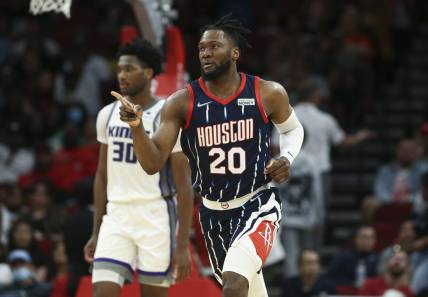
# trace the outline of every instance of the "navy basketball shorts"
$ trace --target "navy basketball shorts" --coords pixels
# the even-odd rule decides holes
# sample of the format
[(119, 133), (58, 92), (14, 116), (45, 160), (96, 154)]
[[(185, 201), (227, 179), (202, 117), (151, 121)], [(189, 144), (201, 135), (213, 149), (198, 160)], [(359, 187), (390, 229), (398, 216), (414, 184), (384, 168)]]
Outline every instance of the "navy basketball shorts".
[[(278, 194), (275, 188), (262, 187), (251, 193), (231, 201), (225, 202), (208, 201), (204, 198), (199, 210), (200, 221), (213, 272), (217, 280), (222, 284), (222, 271), (232, 271), (244, 276), (250, 283), (257, 272), (260, 272), (262, 266), (271, 250), (274, 238), (280, 225), (281, 215), (281, 202)], [(235, 247), (239, 247), (239, 250), (233, 251)], [(225, 264), (226, 257), (228, 259)]]

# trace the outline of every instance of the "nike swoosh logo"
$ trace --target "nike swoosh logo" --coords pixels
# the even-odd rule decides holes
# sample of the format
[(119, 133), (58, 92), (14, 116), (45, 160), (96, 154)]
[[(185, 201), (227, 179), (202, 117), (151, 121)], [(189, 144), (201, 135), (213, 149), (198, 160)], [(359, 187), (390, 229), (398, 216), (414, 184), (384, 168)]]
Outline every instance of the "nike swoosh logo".
[(213, 102), (207, 102), (200, 104), (202, 103), (198, 102), (197, 105), (198, 108), (205, 106), (206, 106), (212, 103)]

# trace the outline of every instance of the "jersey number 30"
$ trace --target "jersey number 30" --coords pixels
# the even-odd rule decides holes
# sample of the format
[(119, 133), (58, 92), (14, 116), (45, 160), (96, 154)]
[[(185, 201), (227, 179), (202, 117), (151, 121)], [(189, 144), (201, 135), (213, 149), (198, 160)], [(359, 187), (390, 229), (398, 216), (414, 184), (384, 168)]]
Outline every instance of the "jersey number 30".
[[(246, 153), (242, 148), (238, 147), (233, 147), (227, 151), (227, 157), (225, 151), (220, 148), (212, 148), (209, 152), (209, 156), (215, 156), (216, 158), (211, 162), (210, 167), (210, 173), (215, 174), (226, 174), (226, 166), (230, 173), (235, 174), (240, 174), (245, 171), (246, 157)], [(227, 164), (224, 164), (225, 159)]]

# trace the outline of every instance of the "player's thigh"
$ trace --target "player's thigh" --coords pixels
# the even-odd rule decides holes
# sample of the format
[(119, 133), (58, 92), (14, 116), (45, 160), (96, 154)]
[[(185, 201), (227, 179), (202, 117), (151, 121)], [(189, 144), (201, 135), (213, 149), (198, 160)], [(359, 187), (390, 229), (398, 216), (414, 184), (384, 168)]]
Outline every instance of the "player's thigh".
[(231, 245), (227, 251), (223, 267), (223, 273), (227, 271), (231, 271), (243, 276), (247, 279), (250, 285), (253, 279), (261, 269), (262, 266), (269, 254), (271, 250), (277, 229), (270, 221), (264, 220), (260, 220), (253, 231), (246, 234)]
[(124, 278), (132, 281), (133, 271), (133, 263), (135, 262), (136, 254), (136, 245), (125, 231), (126, 228), (109, 216), (104, 216), (98, 237), (94, 258), (92, 277), (92, 283), (107, 281), (116, 283), (122, 286)]
[(141, 227), (141, 232), (135, 234), (134, 238), (138, 248), (137, 267), (139, 282), (145, 284), (156, 286), (167, 287), (172, 283), (171, 268), (172, 252), (172, 248), (175, 236), (175, 217), (173, 209), (174, 207), (173, 201), (165, 200), (154, 202), (144, 211), (143, 220)]

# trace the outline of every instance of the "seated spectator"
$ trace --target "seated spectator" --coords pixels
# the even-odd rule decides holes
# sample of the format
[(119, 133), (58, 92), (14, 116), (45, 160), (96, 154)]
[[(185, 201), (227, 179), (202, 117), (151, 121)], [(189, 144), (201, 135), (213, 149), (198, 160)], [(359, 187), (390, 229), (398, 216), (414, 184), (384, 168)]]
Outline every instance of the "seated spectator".
[(422, 160), (425, 169), (428, 167), (428, 122), (424, 122), (419, 128), (419, 132), (418, 130), (416, 137), (417, 142), (421, 145), (423, 151), (422, 152), (421, 162)]
[(34, 165), (34, 155), (32, 151), (26, 147), (23, 135), (23, 128), (17, 121), (9, 123), (5, 137), (6, 142), (0, 143), (0, 183), (13, 183), (17, 181), (20, 176), (31, 171)]
[(58, 242), (55, 247), (53, 251), (54, 273), (55, 274), (53, 278), (52, 285), (52, 291), (50, 297), (69, 297), (68, 288), (69, 277), (68, 270), (68, 261), (67, 256), (65, 252), (65, 247), (63, 242)]
[(418, 192), (420, 183), (420, 178), (423, 172), (423, 165), (418, 161), (419, 153), (417, 153), (420, 148), (414, 140), (410, 139), (402, 139), (399, 143), (396, 152), (396, 160), (384, 165), (378, 170), (374, 185), (374, 195), (370, 197), (365, 198), (362, 206), (364, 215), (367, 221), (370, 221), (376, 209), (383, 203), (404, 202), (413, 202)]
[(18, 185), (24, 189), (30, 188), (32, 186), (39, 180), (46, 179), (52, 180), (53, 174), (51, 173), (52, 163), (52, 153), (50, 148), (47, 144), (43, 143), (38, 143), (40, 144), (35, 145), (35, 164), (33, 170), (30, 172), (19, 177)]
[(5, 185), (5, 195), (4, 200), (3, 200), (7, 209), (10, 213), (13, 220), (25, 214), (27, 210), (25, 205), (24, 204), (24, 195), (22, 190), (20, 186), (16, 184)]
[(422, 175), (421, 182), (421, 193), (423, 201), (425, 202), (423, 208), (417, 213), (414, 221), (413, 222), (415, 230), (416, 236), (416, 240), (412, 242), (412, 247), (414, 251), (414, 254), (412, 259), (414, 271), (411, 287), (414, 293), (417, 294), (421, 293), (424, 290), (428, 289), (428, 219), (428, 171)]
[(394, 253), (394, 251), (398, 248), (408, 253), (409, 257), (413, 248), (412, 244), (415, 239), (415, 233), (413, 224), (414, 223), (410, 220), (403, 222), (400, 227), (397, 237), (392, 245), (387, 247), (381, 252), (380, 256), (377, 270), (378, 274), (382, 274), (386, 272), (387, 268), (388, 260)]
[(8, 240), (7, 235), (11, 226), (13, 218), (13, 216), (6, 206), (6, 205), (2, 202), (6, 200), (6, 196), (8, 195), (8, 191), (6, 187), (2, 187), (1, 189), (0, 187), (0, 244), (7, 244)]
[(38, 241), (43, 241), (41, 240), (49, 241), (50, 234), (55, 232), (61, 230), (65, 217), (65, 211), (60, 207), (54, 204), (53, 190), (49, 182), (41, 180), (34, 184), (29, 193), (28, 198), (30, 210), (30, 215), (31, 223)]
[(13, 280), (14, 285), (11, 289), (4, 293), (1, 293), (5, 296), (21, 296), (44, 297), (49, 297), (51, 289), (50, 284), (39, 282), (36, 277), (36, 273), (34, 268), (30, 254), (26, 250), (17, 249), (11, 251), (8, 256), (8, 261), (12, 270)]
[(366, 296), (380, 296), (384, 294), (388, 289), (394, 289), (398, 291), (403, 293), (407, 297), (413, 297), (414, 295), (409, 287), (410, 281), (409, 277), (410, 273), (410, 269), (409, 260), (407, 254), (403, 251), (398, 248), (395, 251), (388, 260), (387, 264), (387, 268), (385, 272), (382, 276), (369, 278), (365, 281), (362, 287), (359, 292), (359, 295)]
[(321, 277), (320, 255), (315, 251), (311, 250), (304, 250), (299, 258), (299, 275), (287, 278), (283, 284), (282, 297), (306, 297), (326, 295), (331, 295), (336, 293), (334, 284)]
[(81, 276), (89, 274), (89, 265), (85, 260), (82, 252), (84, 247), (92, 233), (93, 215), (92, 204), (92, 191), (93, 179), (87, 179), (77, 185), (75, 194), (79, 202), (79, 208), (72, 216), (68, 216), (64, 224), (63, 229), (65, 250), (68, 261), (68, 287), (69, 296), (75, 296)]
[(2, 244), (0, 242), (0, 296), (2, 291), (6, 289), (11, 285), (12, 285), (13, 280), (11, 268), (7, 262), (7, 252), (6, 247)]
[(354, 246), (352, 249), (339, 252), (332, 260), (328, 268), (327, 275), (330, 280), (335, 282), (336, 285), (343, 285), (359, 287), (361, 286), (366, 277), (376, 276), (376, 271), (378, 259), (378, 255), (374, 251), (376, 240), (376, 234), (374, 228), (370, 226), (362, 226), (358, 228), (354, 241)]
[(47, 268), (49, 264), (50, 260), (48, 255), (42, 252), (38, 246), (36, 241), (33, 228), (29, 220), (23, 218), (19, 218), (12, 226), (9, 235), (9, 250), (17, 249), (21, 249), (27, 251), (30, 255), (33, 261), (35, 268), (36, 276), (39, 281), (45, 281), (47, 278)]
[[(51, 171), (52, 175), (52, 179), (56, 187), (67, 192), (72, 192), (78, 183), (88, 177), (95, 175), (96, 166), (98, 158), (98, 144), (93, 142), (88, 142), (82, 145), (81, 142), (81, 128), (74, 124), (70, 123), (66, 125), (64, 130), (63, 143), (63, 148), (52, 155), (52, 167)], [(85, 136), (88, 137), (91, 131), (85, 131)], [(91, 129), (95, 129), (93, 125)], [(89, 141), (91, 139), (84, 139)]]

